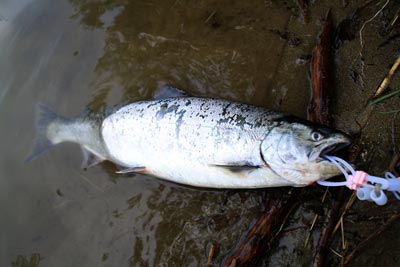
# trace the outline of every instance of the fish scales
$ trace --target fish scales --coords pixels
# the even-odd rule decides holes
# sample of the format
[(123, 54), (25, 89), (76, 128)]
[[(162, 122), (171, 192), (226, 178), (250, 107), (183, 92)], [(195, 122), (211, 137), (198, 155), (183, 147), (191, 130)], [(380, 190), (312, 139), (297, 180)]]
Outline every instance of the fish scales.
[(145, 101), (131, 104), (122, 108), (104, 120), (102, 127), (103, 140), (111, 156), (116, 160), (125, 165), (144, 165), (148, 157), (158, 158), (167, 154), (180, 155), (187, 160), (196, 160), (208, 164), (227, 164), (237, 162), (246, 162), (255, 166), (261, 164), (259, 147), (265, 133), (273, 124), (272, 119), (282, 117), (282, 114), (275, 113), (261, 108), (253, 109), (248, 105), (220, 100), (195, 98), (185, 99), (176, 98), (156, 101)]

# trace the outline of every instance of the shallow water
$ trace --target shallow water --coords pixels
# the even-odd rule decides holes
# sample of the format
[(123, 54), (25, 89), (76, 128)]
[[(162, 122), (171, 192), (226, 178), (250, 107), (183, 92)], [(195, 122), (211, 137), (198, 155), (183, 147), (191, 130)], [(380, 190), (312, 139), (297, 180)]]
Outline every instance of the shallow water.
[[(223, 1), (120, 1), (46, 0), (19, 1), (1, 0), (0, 5), (0, 171), (0, 266), (10, 266), (40, 256), (39, 266), (204, 266), (210, 244), (217, 244), (217, 251), (213, 263), (217, 267), (263, 208), (263, 190), (210, 190), (190, 188), (142, 175), (116, 175), (114, 164), (104, 163), (84, 171), (80, 167), (82, 157), (77, 145), (63, 144), (48, 151), (29, 164), (24, 164), (34, 140), (34, 111), (36, 102), (44, 102), (64, 116), (75, 116), (88, 107), (99, 110), (115, 105), (150, 98), (155, 90), (166, 84), (182, 89), (193, 95), (230, 99), (276, 109), (305, 117), (309, 93), (309, 59), (319, 31), (318, 21), (332, 3), (326, 1), (310, 4), (308, 24), (302, 18), (302, 12), (296, 2), (264, 1), (241, 2)], [(382, 31), (384, 23), (394, 16), (399, 4), (392, 3), (377, 23), (371, 23), (364, 31), (366, 46), (364, 52), (365, 62), (363, 82), (352, 78), (353, 72), (361, 72), (357, 59), (360, 47), (359, 40), (347, 41), (337, 51), (337, 96), (335, 102), (337, 128), (352, 133), (360, 131), (357, 122), (363, 126), (360, 142), (363, 148), (361, 164), (378, 175), (385, 170), (398, 143), (398, 120), (391, 115), (377, 115), (376, 111), (364, 107), (366, 102), (395, 59), (399, 41), (392, 42), (382, 48), (376, 49), (388, 37)], [(317, 229), (309, 246), (303, 246), (307, 230), (298, 230), (283, 238), (273, 251), (269, 252), (261, 266), (309, 266), (318, 236)], [(314, 214), (310, 206), (317, 206), (324, 188), (309, 188), (315, 199), (303, 204), (290, 221), (290, 227), (310, 225)], [(372, 222), (356, 222), (348, 222), (348, 242), (352, 247), (369, 231)], [(344, 8), (340, 0), (331, 8), (338, 22), (351, 13), (364, 1), (355, 1)], [(373, 245), (369, 252), (359, 257), (354, 266), (369, 262), (378, 253)], [(394, 98), (375, 108), (379, 111), (398, 109), (399, 98)], [(360, 14), (363, 21), (371, 17), (381, 6), (372, 4)], [(387, 249), (388, 266), (400, 262), (395, 252)], [(374, 206), (370, 203), (357, 203), (353, 212), (363, 214), (364, 209)], [(393, 200), (384, 211), (394, 210), (400, 206)], [(395, 77), (392, 87), (398, 86), (400, 79)], [(400, 241), (396, 239), (390, 242), (394, 248)], [(377, 208), (369, 211), (380, 214), (381, 210)], [(400, 224), (393, 230), (398, 235)], [(397, 25), (391, 35), (399, 30)]]

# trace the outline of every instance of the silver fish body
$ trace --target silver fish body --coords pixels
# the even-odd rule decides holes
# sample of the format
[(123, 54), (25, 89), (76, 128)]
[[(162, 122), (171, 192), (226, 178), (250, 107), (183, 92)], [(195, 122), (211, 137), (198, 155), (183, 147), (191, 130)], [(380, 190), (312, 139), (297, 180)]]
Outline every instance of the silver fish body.
[(341, 173), (332, 163), (320, 157), (326, 152), (340, 145), (349, 143), (348, 137), (342, 133), (322, 126), (314, 125), (298, 118), (263, 108), (224, 100), (192, 97), (177, 97), (158, 100), (143, 101), (129, 104), (113, 111), (109, 115), (89, 114), (73, 119), (64, 119), (53, 115), (48, 117), (48, 111), (43, 112), (47, 117), (41, 124), (46, 138), (52, 144), (68, 141), (78, 143), (95, 155), (96, 161), (109, 160), (125, 168), (122, 172), (142, 172), (179, 183), (193, 186), (215, 188), (254, 188), (284, 186), (304, 186), (320, 179), (326, 179)]

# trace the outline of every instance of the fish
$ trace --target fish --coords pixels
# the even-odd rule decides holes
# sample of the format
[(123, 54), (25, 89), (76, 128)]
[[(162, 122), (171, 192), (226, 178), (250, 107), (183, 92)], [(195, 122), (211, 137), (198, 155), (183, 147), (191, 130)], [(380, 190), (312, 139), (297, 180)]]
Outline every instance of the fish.
[(106, 160), (113, 162), (121, 168), (117, 173), (142, 173), (177, 183), (196, 187), (229, 189), (242, 189), (293, 186), (297, 187), (312, 184), (315, 180), (326, 179), (341, 174), (340, 170), (323, 156), (350, 144), (350, 139), (345, 133), (290, 115), (261, 107), (221, 99), (184, 96), (138, 101), (102, 112), (87, 111), (74, 118), (65, 118), (57, 114), (45, 105), (39, 104), (37, 108), (37, 138), (32, 154), (26, 161), (30, 161), (49, 148), (63, 142), (79, 143), (84, 153), (84, 167), (89, 167)]

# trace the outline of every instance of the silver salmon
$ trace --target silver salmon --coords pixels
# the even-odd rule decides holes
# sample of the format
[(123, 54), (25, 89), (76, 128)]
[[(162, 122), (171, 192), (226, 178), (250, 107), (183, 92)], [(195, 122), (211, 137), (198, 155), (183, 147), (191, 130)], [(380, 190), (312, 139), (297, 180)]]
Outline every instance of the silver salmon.
[(119, 173), (140, 172), (178, 183), (197, 187), (218, 188), (259, 188), (285, 186), (305, 186), (317, 180), (330, 178), (341, 173), (332, 163), (324, 159), (323, 155), (350, 143), (348, 136), (341, 132), (289, 115), (259, 107), (217, 99), (189, 97), (175, 97), (171, 98), (137, 102), (102, 113), (86, 112), (78, 117), (70, 119), (60, 117), (45, 106), (39, 105), (39, 114), (37, 124), (38, 137), (31, 159), (38, 155), (50, 146), (63, 142), (72, 142), (80, 144), (85, 152), (86, 166), (91, 166), (106, 159), (122, 167)]

